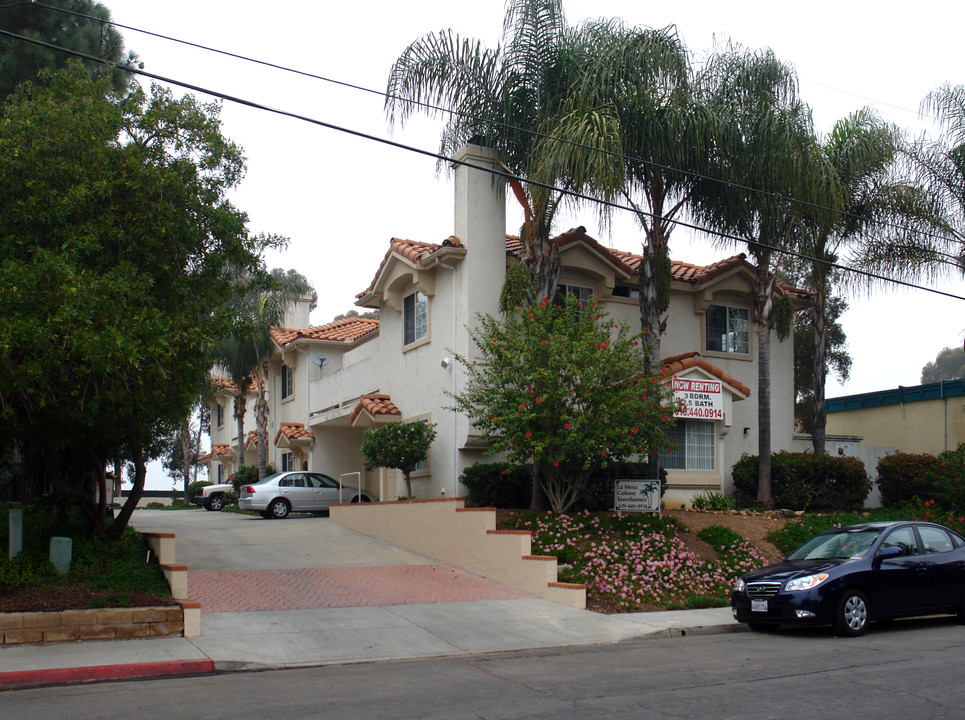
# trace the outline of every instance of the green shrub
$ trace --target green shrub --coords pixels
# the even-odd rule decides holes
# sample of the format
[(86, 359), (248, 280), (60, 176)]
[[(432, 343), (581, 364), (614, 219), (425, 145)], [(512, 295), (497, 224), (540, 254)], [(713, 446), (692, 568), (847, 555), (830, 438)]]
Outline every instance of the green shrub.
[(956, 516), (965, 514), (965, 489), (961, 480), (965, 475), (965, 444), (960, 444), (955, 450), (942, 453), (938, 456), (897, 452), (883, 458), (878, 463), (878, 484), (883, 506), (891, 508), (899, 508), (907, 505), (922, 506), (927, 503)]
[(744, 539), (735, 531), (724, 526), (716, 525), (710, 525), (703, 528), (696, 533), (698, 537), (716, 548), (721, 548), (732, 547), (744, 542)]
[(736, 502), (734, 498), (717, 491), (706, 490), (692, 499), (692, 505), (695, 510), (706, 511), (722, 511), (733, 510), (736, 506)]
[[(856, 458), (819, 455), (782, 451), (771, 456), (771, 476), (772, 496), (777, 507), (801, 510), (853, 510), (860, 509), (870, 489), (870, 482), (862, 462)], [(734, 466), (732, 471), (738, 503), (751, 505), (756, 501), (758, 476), (758, 457), (745, 454)]]
[[(234, 485), (235, 492), (240, 493), (241, 486), (252, 484), (258, 481), (259, 478), (257, 465), (244, 465), (237, 468), (227, 480)], [(266, 465), (266, 477), (277, 472), (271, 464)]]
[(459, 480), (466, 488), (466, 504), (470, 507), (494, 507), (503, 509), (516, 508), (526, 508), (530, 506), (532, 490), (532, 477), (528, 468), (500, 463), (480, 463), (465, 468)]

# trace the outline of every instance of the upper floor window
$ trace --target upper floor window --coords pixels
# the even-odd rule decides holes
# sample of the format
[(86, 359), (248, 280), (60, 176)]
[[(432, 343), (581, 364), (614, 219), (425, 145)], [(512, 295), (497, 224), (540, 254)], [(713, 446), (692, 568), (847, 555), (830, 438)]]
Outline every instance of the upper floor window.
[(710, 305), (707, 310), (706, 317), (706, 349), (709, 351), (738, 354), (749, 354), (749, 312), (747, 308), (718, 305)]
[(428, 298), (421, 291), (417, 291), (404, 298), (403, 307), (403, 344), (408, 345), (420, 340), (425, 339), (428, 335)]
[(224, 406), (219, 403), (216, 403), (215, 408), (216, 421), (215, 426), (219, 428), (223, 427), (224, 423)]
[(557, 293), (554, 299), (554, 303), (558, 305), (562, 305), (563, 299), (566, 295), (572, 295), (576, 297), (578, 301), (587, 304), (593, 299), (594, 295), (592, 287), (564, 283), (560, 282), (557, 287)]
[(293, 373), (292, 368), (284, 364), (281, 367), (281, 397), (283, 400), (293, 396)]
[(677, 421), (674, 427), (665, 431), (667, 438), (674, 444), (673, 451), (664, 451), (659, 454), (660, 465), (668, 469), (691, 470), (715, 470), (715, 425), (714, 421), (682, 419)]

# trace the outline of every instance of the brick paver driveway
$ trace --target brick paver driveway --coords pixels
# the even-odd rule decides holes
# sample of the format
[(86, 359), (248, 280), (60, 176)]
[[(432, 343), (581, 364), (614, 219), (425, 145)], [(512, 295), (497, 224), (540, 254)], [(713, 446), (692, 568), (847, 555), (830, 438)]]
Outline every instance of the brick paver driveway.
[(257, 516), (199, 511), (136, 510), (131, 524), (140, 531), (175, 533), (176, 537), (176, 563), (188, 566), (188, 599), (202, 603), (202, 612), (228, 612), (392, 605), (525, 598), (530, 596), (511, 587), (496, 583), (342, 527), (323, 517), (293, 514), (286, 520), (265, 520)]

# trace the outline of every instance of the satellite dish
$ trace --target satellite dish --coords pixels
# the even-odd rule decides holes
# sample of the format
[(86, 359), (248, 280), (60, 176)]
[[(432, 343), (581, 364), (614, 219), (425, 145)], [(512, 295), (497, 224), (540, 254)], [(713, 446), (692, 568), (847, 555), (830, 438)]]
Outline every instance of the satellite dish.
[(329, 363), (329, 358), (325, 355), (320, 353), (312, 356), (312, 362), (320, 367), (320, 368)]

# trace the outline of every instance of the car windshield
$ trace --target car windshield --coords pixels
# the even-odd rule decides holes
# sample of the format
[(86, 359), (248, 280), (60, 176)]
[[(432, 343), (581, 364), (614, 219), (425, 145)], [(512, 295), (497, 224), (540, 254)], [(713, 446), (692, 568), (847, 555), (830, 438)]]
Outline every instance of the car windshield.
[(838, 559), (855, 559), (863, 557), (882, 531), (878, 529), (870, 529), (852, 530), (844, 529), (837, 532), (817, 535), (813, 538), (786, 556), (788, 560)]

